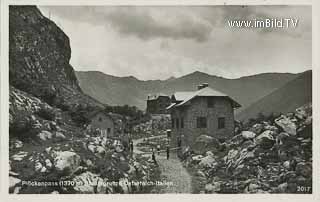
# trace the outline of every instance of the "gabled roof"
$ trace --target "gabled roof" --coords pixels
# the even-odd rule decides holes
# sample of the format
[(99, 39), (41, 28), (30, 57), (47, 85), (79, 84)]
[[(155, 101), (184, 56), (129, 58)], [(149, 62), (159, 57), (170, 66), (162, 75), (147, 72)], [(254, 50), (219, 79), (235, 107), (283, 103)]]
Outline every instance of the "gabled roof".
[(182, 101), (186, 99), (193, 94), (195, 93), (191, 91), (184, 91), (182, 92), (177, 92), (173, 94), (174, 98), (178, 101)]
[(123, 116), (119, 114), (108, 112), (107, 112), (103, 110), (97, 110), (95, 111), (94, 111), (88, 114), (88, 118), (92, 119), (93, 118), (98, 114), (100, 114), (100, 113), (104, 115), (109, 117), (112, 121), (116, 122), (118, 120), (122, 120), (123, 118)]
[(229, 96), (219, 91), (213, 89), (209, 87), (206, 87), (191, 93), (187, 96), (185, 98), (181, 103), (178, 103), (171, 106), (171, 104), (167, 109), (174, 107), (177, 107), (185, 105), (187, 102), (195, 98), (196, 97), (225, 97), (229, 98), (232, 102), (233, 107), (236, 108), (241, 107), (241, 105)]

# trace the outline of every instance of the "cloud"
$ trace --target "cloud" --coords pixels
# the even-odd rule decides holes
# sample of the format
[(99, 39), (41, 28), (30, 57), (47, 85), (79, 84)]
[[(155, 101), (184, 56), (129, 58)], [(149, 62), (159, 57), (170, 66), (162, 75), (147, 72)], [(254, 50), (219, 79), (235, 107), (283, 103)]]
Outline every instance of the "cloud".
[[(140, 79), (165, 79), (172, 76), (178, 77), (196, 70), (225, 77), (232, 78), (266, 72), (300, 72), (310, 68), (312, 63), (311, 57), (312, 53), (311, 24), (311, 8), (303, 6), (251, 6), (247, 7), (235, 6), (168, 6), (164, 7), (142, 6), (125, 7), (119, 6), (97, 6), (93, 7), (71, 6), (65, 6), (57, 7), (47, 6), (40, 8), (44, 15), (49, 16), (49, 11), (52, 20), (56, 22), (69, 37), (72, 51), (71, 63), (76, 70), (97, 70), (109, 74), (119, 76), (134, 76)], [(231, 19), (263, 17), (273, 18), (276, 17), (296, 17), (300, 19), (298, 29), (276, 30), (246, 29), (231, 29), (226, 22), (226, 18)]]
[[(117, 7), (113, 6), (105, 7), (95, 7), (97, 6), (89, 7), (62, 7), (58, 6), (52, 7), (46, 6), (48, 7), (42, 7), (58, 16), (66, 18), (70, 20), (77, 21), (86, 22), (97, 25), (102, 25), (108, 28), (111, 26), (117, 31), (124, 36), (134, 36), (144, 40), (151, 40), (157, 38), (164, 38), (176, 40), (183, 39), (188, 39), (200, 42), (207, 41), (212, 31), (212, 25), (187, 13), (183, 13), (180, 9), (167, 9), (170, 11), (165, 11), (163, 7), (159, 9), (152, 7), (137, 7), (133, 6), (125, 7), (121, 6)], [(177, 14), (174, 10), (180, 10)]]

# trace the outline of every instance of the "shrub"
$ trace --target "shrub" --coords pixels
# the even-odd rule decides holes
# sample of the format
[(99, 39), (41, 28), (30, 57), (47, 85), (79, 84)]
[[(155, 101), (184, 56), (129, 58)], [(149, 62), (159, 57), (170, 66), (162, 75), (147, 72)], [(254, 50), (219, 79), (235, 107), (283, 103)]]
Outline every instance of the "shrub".
[(47, 120), (54, 121), (56, 117), (55, 111), (52, 109), (48, 107), (44, 106), (43, 105), (40, 109), (40, 110), (37, 111), (36, 114), (37, 115), (42, 118)]

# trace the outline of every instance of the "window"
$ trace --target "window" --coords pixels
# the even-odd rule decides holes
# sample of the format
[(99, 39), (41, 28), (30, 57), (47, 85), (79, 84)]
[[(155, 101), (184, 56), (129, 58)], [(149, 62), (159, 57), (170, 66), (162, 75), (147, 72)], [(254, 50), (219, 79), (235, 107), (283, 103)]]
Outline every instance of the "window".
[(102, 117), (99, 117), (99, 122), (102, 122)]
[(208, 97), (210, 98), (207, 98), (207, 107), (209, 108), (213, 108), (214, 106), (214, 99), (212, 97)]
[(111, 128), (107, 128), (107, 133), (110, 134), (111, 132)]
[(181, 118), (181, 128), (184, 128), (184, 118)]
[(172, 125), (172, 127), (173, 129), (175, 125), (174, 121), (174, 118), (172, 118), (172, 123), (171, 121)]
[(176, 128), (179, 129), (179, 119), (177, 117), (176, 122)]
[(218, 129), (222, 129), (225, 128), (225, 118), (223, 117), (219, 117), (218, 120)]
[(206, 128), (207, 126), (207, 121), (206, 117), (197, 117), (197, 128)]

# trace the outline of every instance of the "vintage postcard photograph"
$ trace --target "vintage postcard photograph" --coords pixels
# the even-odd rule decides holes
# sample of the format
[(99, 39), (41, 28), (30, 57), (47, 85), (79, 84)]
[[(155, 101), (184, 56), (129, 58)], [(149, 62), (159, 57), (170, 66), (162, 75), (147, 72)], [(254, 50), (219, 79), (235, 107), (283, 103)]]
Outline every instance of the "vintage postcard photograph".
[(21, 194), (225, 194), (303, 194), (310, 195), (315, 192), (313, 184), (313, 153), (312, 52), (312, 5), (110, 5), (40, 5), (8, 5), (8, 75), (9, 79), (8, 112), (8, 175), (9, 183), (5, 188), (10, 195)]

